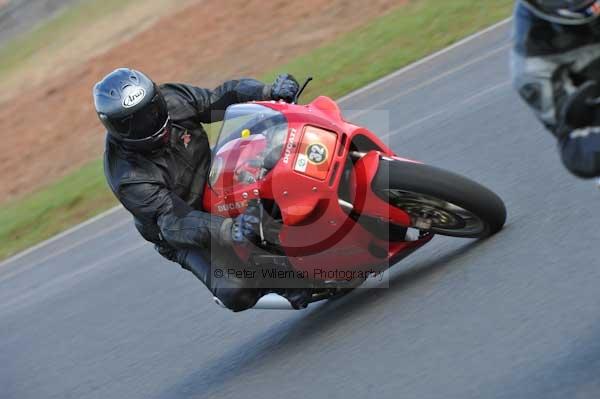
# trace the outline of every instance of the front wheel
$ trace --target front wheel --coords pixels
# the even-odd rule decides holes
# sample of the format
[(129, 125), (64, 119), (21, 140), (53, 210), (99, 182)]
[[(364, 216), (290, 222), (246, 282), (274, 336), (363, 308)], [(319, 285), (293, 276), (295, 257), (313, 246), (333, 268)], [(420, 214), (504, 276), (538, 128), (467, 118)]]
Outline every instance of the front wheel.
[(456, 237), (479, 238), (490, 236), (502, 229), (506, 220), (506, 209), (502, 200), (494, 193), (481, 185), (461, 176), (429, 165), (407, 162), (386, 158), (382, 158), (372, 185), (373, 192), (392, 206), (399, 208), (411, 216), (411, 227), (437, 234)]

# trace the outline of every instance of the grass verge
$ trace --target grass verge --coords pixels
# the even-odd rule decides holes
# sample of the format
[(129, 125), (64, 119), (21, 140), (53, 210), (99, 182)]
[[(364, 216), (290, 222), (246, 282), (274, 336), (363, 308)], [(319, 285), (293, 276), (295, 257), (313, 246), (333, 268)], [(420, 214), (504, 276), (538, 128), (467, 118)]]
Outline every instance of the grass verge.
[[(396, 70), (508, 16), (513, 5), (513, 0), (454, 0), (450, 3), (437, 0), (414, 0), (388, 14), (376, 19), (362, 27), (265, 74), (262, 79), (269, 82), (279, 71), (288, 71), (300, 77), (311, 75), (316, 78), (315, 84), (308, 88), (303, 99), (309, 99), (319, 94), (338, 97)], [(101, 160), (92, 162), (57, 182), (19, 200), (4, 204), (0, 212), (0, 259), (7, 257), (66, 229), (117, 204), (107, 187), (102, 173)], [(27, 51), (34, 51), (36, 44), (32, 41)], [(39, 37), (49, 37), (52, 30)]]
[(0, 259), (4, 258), (48, 238), (117, 204), (112, 194), (107, 188), (102, 171), (102, 162), (98, 160), (89, 163), (77, 171), (46, 187), (17, 201), (5, 204), (0, 211)]
[(289, 72), (300, 77), (312, 75), (316, 80), (306, 91), (303, 96), (304, 101), (319, 95), (325, 95), (336, 98), (361, 87), (406, 65), (454, 43), (459, 40), (509, 16), (514, 4), (512, 0), (454, 0), (450, 1), (428, 0), (411, 0), (408, 4), (393, 11), (360, 28), (279, 67), (264, 76), (266, 81), (270, 81), (280, 72)]

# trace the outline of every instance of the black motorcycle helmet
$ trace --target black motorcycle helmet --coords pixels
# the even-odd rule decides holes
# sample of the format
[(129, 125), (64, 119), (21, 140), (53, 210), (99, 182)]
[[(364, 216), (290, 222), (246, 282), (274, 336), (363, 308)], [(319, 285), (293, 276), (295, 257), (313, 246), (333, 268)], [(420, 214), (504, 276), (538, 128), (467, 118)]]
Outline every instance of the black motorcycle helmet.
[(156, 150), (168, 142), (170, 127), (170, 120), (165, 100), (157, 86), (150, 78), (141, 72), (125, 68), (121, 68), (113, 71), (95, 85), (93, 92), (95, 108), (100, 120), (106, 128), (109, 135), (126, 148), (133, 151), (144, 152)]
[(600, 0), (521, 0), (521, 2), (537, 16), (549, 22), (564, 25), (584, 25), (596, 19), (600, 14)]

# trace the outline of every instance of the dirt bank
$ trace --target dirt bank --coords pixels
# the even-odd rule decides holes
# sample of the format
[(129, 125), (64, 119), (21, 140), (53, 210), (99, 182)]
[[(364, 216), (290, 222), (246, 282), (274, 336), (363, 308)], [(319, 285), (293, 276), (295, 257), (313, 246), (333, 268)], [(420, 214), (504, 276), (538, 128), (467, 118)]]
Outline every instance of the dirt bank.
[(158, 81), (185, 81), (209, 88), (228, 78), (261, 74), (279, 64), (354, 28), (402, 3), (398, 0), (347, 1), (343, 0), (307, 0), (300, 2), (285, 0), (229, 0), (198, 2), (172, 15), (160, 19), (147, 29), (101, 54), (85, 60), (41, 85), (30, 87), (0, 104), (0, 129), (2, 136), (0, 151), (1, 186), (0, 201), (16, 197), (43, 185), (101, 155), (103, 142), (103, 135), (91, 105), (91, 90), (93, 83), (115, 67), (128, 66), (144, 70)]

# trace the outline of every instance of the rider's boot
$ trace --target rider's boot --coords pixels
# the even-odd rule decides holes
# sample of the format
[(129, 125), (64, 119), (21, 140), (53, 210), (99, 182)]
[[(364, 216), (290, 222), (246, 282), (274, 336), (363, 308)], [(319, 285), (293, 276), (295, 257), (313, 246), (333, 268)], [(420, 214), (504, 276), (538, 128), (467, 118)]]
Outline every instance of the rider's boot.
[(311, 302), (313, 290), (305, 288), (292, 288), (290, 289), (277, 290), (276, 293), (282, 296), (288, 300), (294, 309), (298, 310), (306, 308)]
[(240, 278), (227, 272), (228, 268), (234, 267), (236, 259), (232, 255), (228, 261), (225, 255), (227, 252), (222, 251), (217, 248), (212, 248), (211, 254), (203, 250), (196, 249), (182, 250), (178, 252), (179, 262), (182, 267), (190, 271), (199, 279), (204, 283), (223, 306), (235, 312), (243, 311), (253, 307), (264, 293), (257, 285), (257, 281), (254, 279)]

